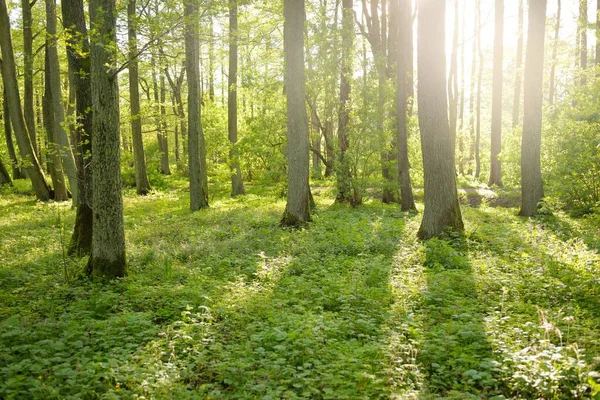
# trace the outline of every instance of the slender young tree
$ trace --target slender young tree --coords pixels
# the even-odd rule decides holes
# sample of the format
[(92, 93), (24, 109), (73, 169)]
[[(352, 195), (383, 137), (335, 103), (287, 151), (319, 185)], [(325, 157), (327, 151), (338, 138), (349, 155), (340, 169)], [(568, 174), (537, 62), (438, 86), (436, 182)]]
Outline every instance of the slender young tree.
[(502, 187), (501, 161), (499, 157), (501, 152), (502, 124), (502, 96), (503, 74), (503, 46), (504, 24), (504, 0), (495, 0), (495, 23), (494, 46), (493, 75), (492, 112), (491, 129), (491, 146), (490, 169), (490, 178), (488, 182), (488, 186), (496, 185)]
[(305, 102), (306, 96), (304, 62), (304, 48), (305, 0), (284, 0), (284, 41), (286, 97), (287, 135), (288, 180), (287, 203), (281, 222), (281, 226), (301, 227), (310, 221), (309, 154), (310, 149), (308, 119)]
[(530, 0), (529, 7), (528, 30), (524, 82), (524, 115), (522, 139), (521, 154), (521, 207), (519, 215), (528, 217), (537, 214), (538, 206), (544, 195), (543, 183), (541, 173), (541, 154), (542, 108), (545, 29), (546, 13), (546, 0)]
[(24, 118), (20, 100), (20, 96), (10, 28), (10, 23), (7, 6), (5, 0), (0, 0), (0, 46), (2, 58), (2, 62), (0, 66), (2, 74), (4, 86), (7, 95), (9, 115), (18, 145), (20, 154), (38, 200), (43, 201), (48, 201), (51, 197), (51, 192), (48, 186), (34, 149)]
[(550, 76), (549, 91), (549, 103), (551, 107), (554, 104), (555, 98), (556, 85), (555, 80), (557, 60), (559, 41), (559, 34), (561, 23), (561, 0), (557, 0), (557, 10), (556, 19), (554, 27), (554, 34), (552, 56), (552, 60)]
[(410, 165), (408, 155), (408, 114), (409, 95), (408, 86), (412, 84), (412, 79), (409, 74), (408, 62), (413, 58), (407, 56), (407, 52), (413, 47), (407, 42), (412, 39), (412, 34), (408, 32), (412, 29), (412, 19), (411, 0), (396, 0), (397, 13), (397, 17), (399, 21), (397, 33), (398, 50), (396, 54), (397, 59), (396, 104), (397, 126), (398, 158), (398, 172), (400, 180), (400, 200), (401, 210), (406, 211), (416, 211), (416, 207), (413, 196), (411, 179), (410, 174)]
[(448, 230), (464, 230), (458, 199), (455, 176), (454, 159), (448, 119), (445, 66), (445, 2), (434, 2), (430, 0), (418, 0), (418, 40), (417, 44), (418, 58), (418, 95), (419, 119), (424, 176), (424, 214), (418, 233), (418, 238), (427, 239), (441, 234)]
[(115, 64), (117, 55), (116, 38), (116, 0), (90, 0), (90, 22), (95, 31), (91, 48), (91, 84), (94, 116), (93, 120), (92, 161), (93, 185), (93, 224), (92, 251), (88, 264), (88, 274), (102, 280), (125, 276), (126, 272), (126, 256), (123, 217), (123, 209), (120, 166), (121, 162), (120, 147), (119, 96)]
[(588, 19), (588, 0), (579, 0), (579, 13), (578, 28), (579, 46), (579, 66), (581, 70), (581, 74), (580, 85), (583, 86), (585, 85), (587, 81), (585, 71), (587, 68), (588, 49), (587, 47), (588, 43), (587, 39)]
[(484, 57), (481, 42), (482, 19), (481, 18), (481, 0), (476, 0), (477, 36), (476, 34), (477, 51), (479, 62), (478, 66), (477, 89), (476, 121), (476, 128), (474, 144), (475, 171), (474, 175), (476, 178), (480, 178), (481, 166), (480, 154), (481, 128), (481, 115), (482, 93), (482, 87), (484, 63)]
[(228, 137), (231, 148), (229, 156), (230, 158), (231, 182), (231, 195), (233, 197), (244, 194), (245, 190), (241, 174), (239, 155), (237, 147), (238, 126), (237, 97), (238, 51), (238, 0), (229, 0), (229, 64), (228, 87)]
[[(11, 162), (12, 170), (12, 176), (13, 180), (22, 179), (26, 178), (24, 174), (23, 170), (19, 164), (14, 145), (11, 125), (8, 107), (8, 102), (6, 90), (3, 89), (3, 123), (6, 143), (9, 157)], [(1, 68), (1, 59), (0, 61), (0, 70)]]
[(524, 37), (523, 39), (524, 9), (523, 0), (519, 0), (518, 11), (518, 35), (515, 68), (515, 81), (513, 99), (512, 122), (512, 127), (515, 128), (520, 123), (520, 104), (521, 100), (522, 78), (523, 50), (523, 45)]
[(350, 145), (349, 136), (349, 129), (351, 105), (351, 79), (353, 72), (353, 60), (351, 55), (354, 43), (354, 21), (353, 0), (342, 0), (342, 31), (340, 81), (340, 98), (338, 126), (338, 159), (336, 163), (336, 177), (337, 191), (336, 202), (347, 202), (354, 206), (358, 205), (362, 200), (357, 188), (353, 186), (350, 164), (350, 160), (347, 154)]
[(139, 77), (137, 37), (136, 0), (129, 0), (127, 4), (128, 46), (129, 56), (128, 65), (129, 75), (130, 115), (130, 121), (132, 140), (134, 163), (135, 173), (136, 191), (138, 195), (147, 195), (151, 189), (148, 178), (142, 133), (142, 125), (140, 107), (139, 84)]
[(185, 36), (186, 64), (186, 71), (188, 82), (188, 141), (190, 188), (190, 210), (195, 211), (208, 207), (208, 190), (204, 136), (201, 123), (201, 113), (199, 55), (200, 51), (199, 46), (198, 5), (197, 0), (185, 0), (185, 17), (186, 21)]
[(66, 47), (70, 74), (72, 75), (75, 94), (77, 124), (73, 133), (75, 138), (74, 143), (76, 150), (76, 156), (79, 197), (73, 234), (70, 241), (68, 251), (70, 255), (86, 256), (90, 254), (93, 232), (92, 200), (93, 202), (92, 187), (91, 154), (92, 148), (92, 97), (90, 75), (91, 74), (89, 52), (90, 48), (85, 20), (85, 14), (83, 0), (62, 0), (61, 5), (63, 24), (68, 33)]

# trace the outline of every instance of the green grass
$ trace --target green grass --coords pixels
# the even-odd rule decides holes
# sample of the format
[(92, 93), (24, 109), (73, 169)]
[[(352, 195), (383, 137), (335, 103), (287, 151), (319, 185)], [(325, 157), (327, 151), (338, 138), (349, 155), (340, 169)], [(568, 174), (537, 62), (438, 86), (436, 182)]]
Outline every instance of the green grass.
[(490, 207), (485, 201), (478, 207), (463, 207), (466, 236), (420, 242), (415, 238), (421, 215), (401, 213), (397, 207), (370, 201), (355, 209), (333, 205), (330, 190), (315, 191), (318, 208), (308, 230), (286, 230), (277, 226), (285, 205), (273, 188), (251, 187), (247, 196), (230, 200), (225, 187), (213, 187), (210, 210), (190, 213), (184, 183), (172, 177), (162, 183), (179, 189), (138, 198), (129, 189), (125, 195), (125, 222), (130, 276), (102, 286), (79, 277), (86, 260), (69, 259), (62, 255), (75, 216), (69, 204), (35, 203), (26, 185), (19, 182), (16, 189), (1, 189), (0, 203), (0, 399), (57, 398), (113, 399), (130, 398), (328, 399), (543, 398), (547, 399), (600, 398), (599, 376), (600, 366), (600, 224), (597, 216), (577, 220), (560, 213), (529, 220), (516, 217), (516, 209)]

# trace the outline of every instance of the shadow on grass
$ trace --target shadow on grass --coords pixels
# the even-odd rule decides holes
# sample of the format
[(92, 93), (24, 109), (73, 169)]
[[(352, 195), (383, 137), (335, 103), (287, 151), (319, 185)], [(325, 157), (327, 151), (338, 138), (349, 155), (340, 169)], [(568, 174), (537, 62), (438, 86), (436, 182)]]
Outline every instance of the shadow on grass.
[(463, 238), (451, 240), (432, 239), (424, 243), (425, 252), (424, 271), (427, 287), (424, 294), (422, 311), (424, 322), (424, 336), (420, 354), (418, 359), (426, 373), (424, 388), (420, 398), (426, 399), (435, 398), (439, 396), (453, 398), (473, 398), (488, 397), (499, 394), (498, 385), (494, 377), (494, 366), (492, 349), (486, 333), (484, 321), (486, 309), (481, 305), (468, 256), (468, 248)]

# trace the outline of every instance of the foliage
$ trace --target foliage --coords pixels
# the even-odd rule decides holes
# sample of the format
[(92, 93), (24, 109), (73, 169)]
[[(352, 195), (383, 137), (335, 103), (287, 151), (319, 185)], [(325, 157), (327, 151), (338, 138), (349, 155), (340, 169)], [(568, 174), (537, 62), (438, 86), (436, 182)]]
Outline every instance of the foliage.
[[(526, 221), (515, 216), (515, 209), (465, 207), (466, 236), (420, 242), (414, 239), (420, 217), (371, 200), (354, 209), (332, 204), (332, 190), (313, 190), (319, 207), (308, 230), (283, 230), (277, 225), (285, 204), (273, 196), (273, 188), (248, 186), (249, 195), (227, 199), (227, 187), (210, 184), (215, 197), (208, 211), (189, 213), (184, 179), (174, 176), (165, 178), (169, 192), (157, 191), (141, 199), (128, 190), (124, 202), (130, 276), (105, 285), (75, 278), (86, 262), (62, 258), (60, 226), (71, 226), (74, 216), (67, 204), (33, 203), (29, 187), (19, 180), (15, 188), (2, 188), (0, 230), (3, 239), (0, 259), (0, 397), (5, 398), (346, 398), (582, 398), (597, 392), (600, 348), (596, 340), (600, 324), (598, 282), (598, 220), (591, 218), (575, 220), (562, 213)], [(64, 264), (71, 279), (65, 280)]]

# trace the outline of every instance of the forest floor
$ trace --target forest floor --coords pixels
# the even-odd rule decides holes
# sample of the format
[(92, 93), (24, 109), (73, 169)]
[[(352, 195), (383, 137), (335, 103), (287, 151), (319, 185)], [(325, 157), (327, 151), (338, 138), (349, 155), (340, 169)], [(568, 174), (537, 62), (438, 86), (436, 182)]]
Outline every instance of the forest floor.
[(308, 230), (281, 229), (278, 224), (286, 203), (271, 188), (253, 187), (248, 195), (235, 199), (227, 198), (224, 187), (211, 201), (210, 209), (191, 214), (184, 182), (176, 190), (137, 198), (131, 190), (125, 194), (125, 224), (130, 275), (109, 284), (94, 283), (79, 277), (85, 261), (63, 256), (75, 215), (67, 203), (37, 203), (23, 183), (0, 192), (0, 399), (102, 398), (193, 399), (405, 399), (600, 398), (600, 216), (573, 219), (559, 211), (531, 219), (516, 217), (516, 207), (494, 207), (493, 196), (464, 192), (463, 214), (466, 227), (465, 235), (421, 242), (415, 236), (422, 215), (400, 212), (397, 206), (370, 200), (355, 209), (333, 204), (331, 190), (314, 191), (318, 206)]

